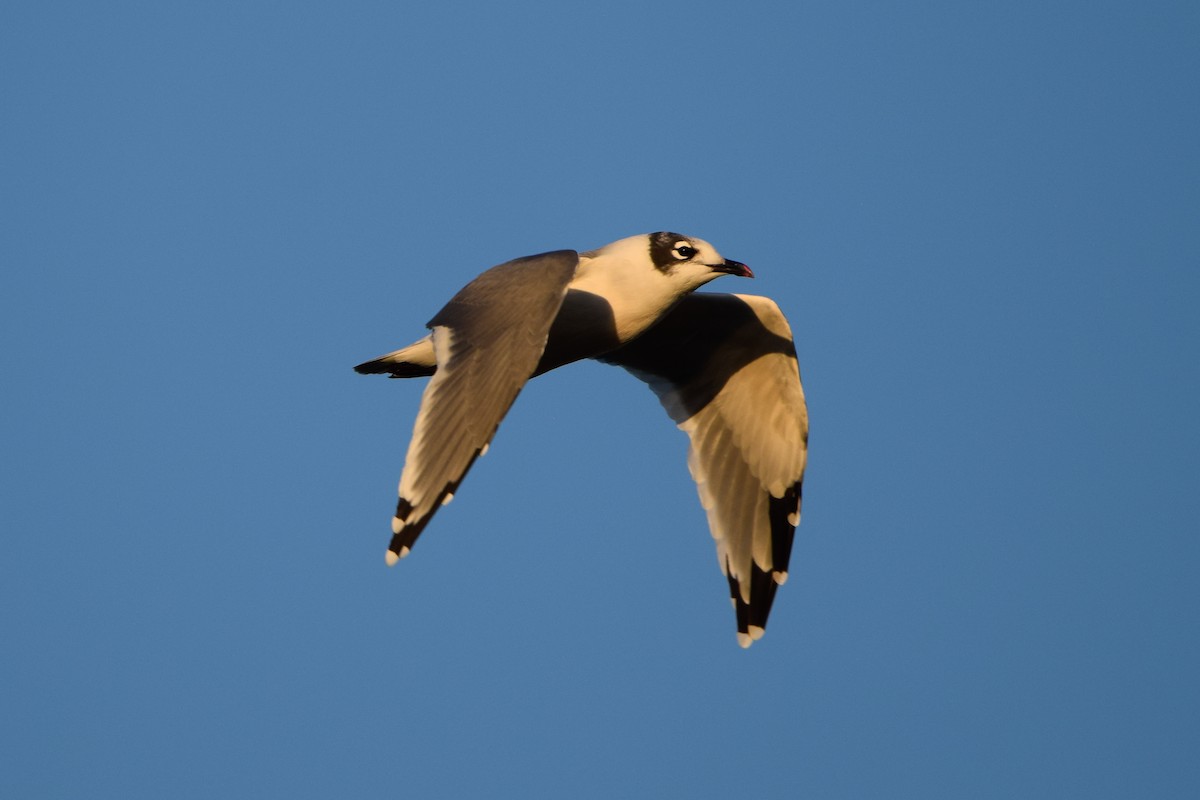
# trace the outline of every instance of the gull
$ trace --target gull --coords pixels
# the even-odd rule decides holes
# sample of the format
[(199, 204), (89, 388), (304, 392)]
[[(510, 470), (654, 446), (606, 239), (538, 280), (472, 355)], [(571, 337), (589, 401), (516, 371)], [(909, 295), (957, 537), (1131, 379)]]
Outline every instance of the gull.
[(512, 260), (483, 272), (460, 291), (426, 324), (431, 333), (413, 344), (356, 366), (356, 372), (402, 378), (432, 376), (423, 394), (401, 477), (386, 562), (390, 565), (407, 556), (436, 511), (451, 500), (474, 461), (486, 452), (502, 419), (529, 378), (587, 357), (623, 368), (649, 386), (677, 426), (689, 435), (688, 465), (705, 511), (735, 612), (738, 642), (743, 648), (762, 637), (777, 588), (786, 581), (795, 528), (799, 524), (809, 425), (791, 329), (775, 301), (759, 296), (692, 292), (723, 274), (753, 278), (747, 265), (723, 258), (707, 241), (667, 231), (627, 237), (592, 251), (560, 250)]

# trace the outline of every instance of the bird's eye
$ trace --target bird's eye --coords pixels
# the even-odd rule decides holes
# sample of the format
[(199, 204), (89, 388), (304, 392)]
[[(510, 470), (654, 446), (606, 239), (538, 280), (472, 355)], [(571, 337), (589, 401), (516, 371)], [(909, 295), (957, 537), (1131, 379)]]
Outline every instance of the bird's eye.
[(681, 260), (686, 260), (696, 255), (698, 250), (685, 243), (678, 243), (674, 249), (673, 252), (676, 257)]

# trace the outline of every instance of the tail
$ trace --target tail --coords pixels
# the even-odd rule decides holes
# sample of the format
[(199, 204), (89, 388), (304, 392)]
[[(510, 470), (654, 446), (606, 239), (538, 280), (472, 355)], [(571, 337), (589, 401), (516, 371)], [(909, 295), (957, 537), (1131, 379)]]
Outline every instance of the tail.
[(393, 378), (427, 377), (436, 373), (436, 361), (430, 337), (426, 337), (409, 346), (355, 366), (354, 370), (361, 374), (387, 374)]

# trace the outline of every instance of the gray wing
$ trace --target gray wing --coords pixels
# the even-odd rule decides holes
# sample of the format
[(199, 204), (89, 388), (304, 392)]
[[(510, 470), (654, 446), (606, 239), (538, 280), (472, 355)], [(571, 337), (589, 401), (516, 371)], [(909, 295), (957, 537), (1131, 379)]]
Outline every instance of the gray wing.
[(551, 327), (579, 261), (575, 251), (557, 251), (504, 263), (485, 272), (465, 287), (428, 323), (437, 367), (424, 392), (399, 486), (399, 496), (388, 554), (389, 564), (406, 555), (439, 507), (449, 501), (474, 460), (486, 449), (499, 424), (539, 362)]
[(688, 295), (643, 335), (600, 359), (623, 367), (650, 385), (673, 420), (691, 437), (688, 464), (707, 514), (722, 571), (727, 576), (737, 621), (739, 643), (745, 648), (762, 636), (777, 587), (785, 582), (795, 529), (799, 522), (802, 480), (806, 462), (808, 424), (806, 406), (790, 327), (775, 302), (763, 297), (704, 293)]

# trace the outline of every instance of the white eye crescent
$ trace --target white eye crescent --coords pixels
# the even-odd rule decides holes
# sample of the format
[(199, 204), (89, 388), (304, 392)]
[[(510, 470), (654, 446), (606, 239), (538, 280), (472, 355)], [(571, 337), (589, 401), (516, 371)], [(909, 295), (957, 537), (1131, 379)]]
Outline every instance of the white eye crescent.
[(677, 242), (672, 252), (678, 260), (686, 260), (696, 255), (698, 251), (686, 241)]

